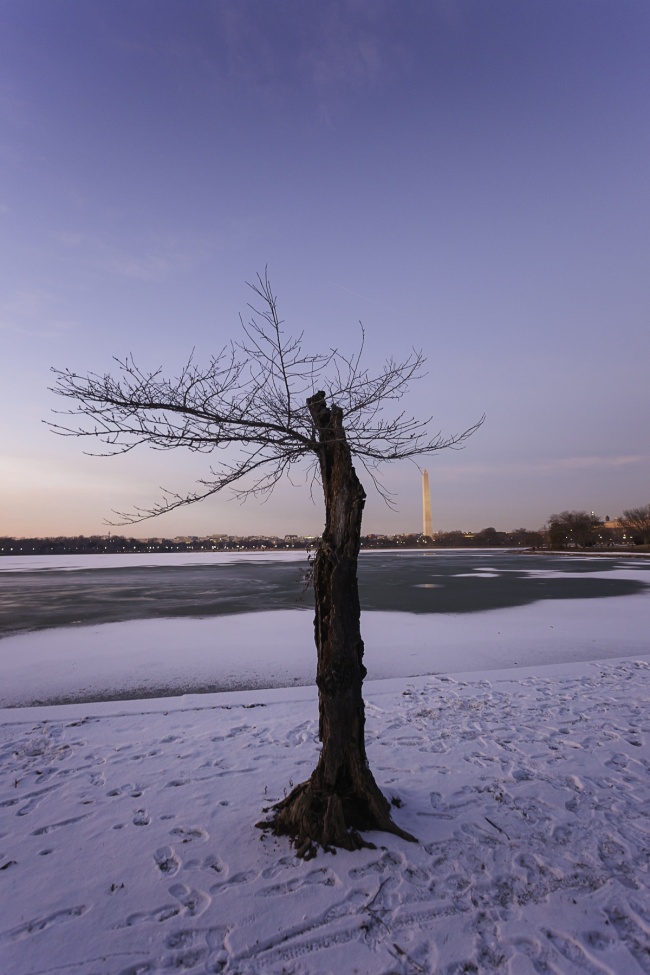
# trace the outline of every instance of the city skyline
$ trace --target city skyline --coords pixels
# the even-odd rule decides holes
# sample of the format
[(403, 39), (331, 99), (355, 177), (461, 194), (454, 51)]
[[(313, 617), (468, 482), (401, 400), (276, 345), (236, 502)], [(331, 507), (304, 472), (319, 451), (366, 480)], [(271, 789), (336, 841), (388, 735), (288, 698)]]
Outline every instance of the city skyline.
[[(161, 520), (153, 518), (141, 523), (112, 526), (103, 526), (101, 531), (90, 533), (54, 533), (47, 535), (0, 535), (0, 538), (21, 540), (27, 538), (44, 540), (62, 538), (132, 538), (144, 542), (158, 542), (167, 541), (180, 542), (218, 540), (264, 539), (302, 541), (320, 539), (321, 530), (299, 533), (294, 531), (280, 532), (242, 532), (235, 534), (224, 531), (214, 531), (204, 534), (189, 532), (180, 535), (155, 533), (147, 534), (146, 525), (153, 527)], [(428, 485), (428, 473), (425, 469), (421, 475), (422, 508), (421, 517), (421, 530), (412, 526), (403, 532), (375, 531), (362, 530), (362, 538), (428, 537), (434, 539), (447, 535), (460, 534), (470, 537), (485, 532), (495, 531), (500, 535), (516, 534), (522, 531), (531, 533), (546, 532), (550, 526), (546, 523), (535, 527), (521, 524), (505, 529), (495, 529), (493, 524), (477, 525), (456, 525), (453, 529), (433, 528)], [(619, 518), (625, 519), (622, 511), (612, 518), (608, 513), (601, 517), (592, 512), (579, 509), (569, 514), (591, 514), (597, 524), (607, 529), (624, 529)], [(566, 512), (552, 512), (548, 520)]]
[[(373, 372), (385, 359), (422, 348), (429, 371), (394, 410), (432, 419), (432, 429), (452, 436), (488, 415), (466, 448), (387, 467), (382, 480), (398, 510), (387, 508), (362, 468), (358, 471), (368, 494), (363, 532), (397, 534), (422, 524), (421, 467), (429, 471), (434, 530), (540, 528), (554, 511), (585, 509), (604, 517), (650, 501), (650, 451), (646, 434), (650, 231), (650, 134), (648, 127), (650, 8), (640, 0), (588, 0), (415, 2), (407, 8), (396, 0), (299, 2), (142, 0), (136, 5), (27, 0), (0, 8), (0, 324), (1, 358), (0, 535), (102, 534), (113, 511), (154, 502), (161, 487), (184, 492), (208, 472), (209, 456), (139, 450), (114, 458), (86, 456), (81, 441), (54, 437), (43, 424), (61, 404), (48, 390), (51, 366), (102, 374), (130, 353), (142, 367), (173, 375), (192, 352), (203, 361), (238, 337), (251, 295), (245, 284), (267, 266), (287, 332), (304, 334), (307, 351), (355, 353), (365, 326), (365, 361)], [(321, 534), (324, 509), (308, 481), (284, 482), (264, 505), (221, 497), (131, 529), (140, 537), (214, 533)]]

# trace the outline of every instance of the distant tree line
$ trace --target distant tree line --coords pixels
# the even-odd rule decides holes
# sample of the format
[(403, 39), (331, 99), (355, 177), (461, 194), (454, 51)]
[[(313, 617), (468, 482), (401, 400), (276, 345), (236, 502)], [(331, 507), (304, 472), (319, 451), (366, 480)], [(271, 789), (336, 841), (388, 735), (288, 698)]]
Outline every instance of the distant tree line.
[(503, 547), (540, 548), (544, 546), (545, 540), (543, 532), (520, 528), (510, 532), (497, 531), (494, 527), (488, 527), (476, 533), (464, 533), (458, 530), (450, 532), (438, 533), (435, 538), (434, 543), (436, 547), (452, 548), (490, 548)]
[[(283, 539), (252, 536), (245, 537), (178, 539), (144, 539), (119, 535), (101, 536), (80, 536), (72, 536), (16, 538), (12, 537), (0, 537), (0, 556), (63, 554), (102, 554), (228, 551), (237, 550), (270, 550), (305, 549), (311, 543), (302, 536), (287, 536)], [(519, 529), (514, 532), (499, 532), (490, 527), (474, 534), (455, 531), (438, 533), (433, 539), (418, 533), (399, 535), (368, 535), (361, 538), (361, 549), (485, 548), (506, 547), (539, 548), (545, 546), (544, 532)]]
[(605, 522), (592, 512), (578, 510), (561, 512), (550, 516), (546, 529), (547, 543), (549, 548), (562, 550), (572, 548), (604, 548), (625, 545), (646, 546), (650, 545), (650, 504), (643, 506), (624, 510), (616, 522)]
[[(244, 550), (305, 549), (311, 542), (300, 535), (277, 538), (251, 536), (244, 537), (177, 539), (143, 539), (119, 535), (101, 536), (80, 536), (71, 536), (15, 538), (6, 536), (0, 538), (0, 555), (95, 554), (109, 554), (167, 552), (195, 552)], [(455, 531), (438, 533), (433, 539), (417, 533), (398, 535), (369, 535), (361, 537), (361, 547), (365, 549), (482, 548), (506, 547), (539, 548), (545, 545), (544, 532), (519, 529), (514, 532), (499, 532), (491, 527), (474, 534)]]
[[(650, 504), (625, 510), (616, 522), (606, 522), (593, 513), (582, 511), (566, 511), (551, 515), (546, 526), (538, 531), (521, 528), (508, 532), (498, 531), (491, 526), (473, 534), (458, 530), (436, 533), (432, 539), (419, 533), (397, 535), (369, 535), (361, 537), (361, 549), (509, 548), (566, 550), (573, 548), (607, 548), (637, 546), (650, 546)], [(234, 536), (175, 539), (144, 539), (111, 534), (107, 535), (15, 538), (6, 536), (0, 538), (0, 555), (101, 554), (229, 551), (238, 550), (258, 551), (304, 549), (311, 543), (304, 536), (290, 535), (280, 538), (261, 536)]]
[(81, 536), (36, 537), (26, 538), (0, 537), (0, 555), (94, 554), (117, 554), (128, 553), (229, 551), (236, 549), (262, 550), (272, 548), (292, 549), (305, 547), (305, 540), (296, 538), (286, 540), (251, 537), (235, 539), (221, 539), (199, 538), (186, 540), (166, 539), (143, 539), (118, 535), (102, 536)]
[(635, 544), (650, 545), (650, 504), (635, 508), (628, 509), (624, 511), (620, 519), (622, 525), (633, 537)]
[(432, 538), (418, 533), (391, 536), (379, 535), (370, 535), (362, 538), (362, 548), (408, 548), (412, 549), (433, 548), (491, 548), (506, 547), (539, 548), (545, 545), (545, 531), (533, 531), (523, 528), (508, 532), (502, 532), (490, 527), (474, 533), (457, 530), (436, 533)]

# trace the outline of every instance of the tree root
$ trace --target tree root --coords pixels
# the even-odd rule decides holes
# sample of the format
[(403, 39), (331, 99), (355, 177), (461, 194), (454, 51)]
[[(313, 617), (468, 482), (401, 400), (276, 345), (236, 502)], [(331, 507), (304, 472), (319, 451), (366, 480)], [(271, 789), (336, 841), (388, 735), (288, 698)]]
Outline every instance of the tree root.
[(411, 842), (418, 842), (416, 837), (398, 827), (391, 818), (389, 804), (376, 785), (370, 772), (363, 787), (345, 795), (325, 791), (314, 782), (314, 777), (296, 786), (290, 794), (272, 808), (273, 815), (271, 819), (256, 823), (257, 828), (269, 831), (278, 836), (289, 836), (296, 850), (296, 856), (306, 860), (315, 857), (319, 846), (328, 852), (336, 852), (336, 847), (352, 851), (364, 848), (376, 849), (375, 845), (365, 840), (360, 834), (360, 830), (375, 830), (390, 833)]

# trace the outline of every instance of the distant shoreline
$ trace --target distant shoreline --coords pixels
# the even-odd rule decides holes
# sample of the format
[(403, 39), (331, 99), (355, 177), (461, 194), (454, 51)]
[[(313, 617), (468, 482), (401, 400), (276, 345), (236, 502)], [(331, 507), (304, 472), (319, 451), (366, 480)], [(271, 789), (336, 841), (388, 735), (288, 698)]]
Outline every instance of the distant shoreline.
[[(0, 547), (0, 558), (39, 556), (85, 555), (169, 555), (188, 554), (233, 555), (251, 553), (272, 555), (293, 552), (307, 553), (315, 549), (318, 539), (311, 542), (282, 544), (244, 543), (215, 546), (186, 543), (172, 543), (168, 545), (152, 545), (140, 544), (136, 547), (129, 545), (102, 548), (71, 544), (57, 548), (48, 546), (48, 539), (43, 539), (31, 547)], [(519, 547), (507, 544), (494, 546), (475, 545), (449, 546), (428, 542), (392, 542), (385, 540), (361, 538), (361, 553), (368, 552), (497, 552), (505, 554), (565, 556), (632, 557), (650, 557), (650, 546), (636, 546), (632, 549), (622, 547), (598, 548), (549, 549), (541, 547)]]
[(582, 557), (586, 556), (605, 557), (618, 557), (622, 556), (636, 558), (646, 558), (650, 557), (650, 548), (646, 546), (639, 546), (634, 550), (621, 548), (607, 549), (541, 549), (509, 549), (497, 550), (515, 554), (530, 555), (577, 556)]

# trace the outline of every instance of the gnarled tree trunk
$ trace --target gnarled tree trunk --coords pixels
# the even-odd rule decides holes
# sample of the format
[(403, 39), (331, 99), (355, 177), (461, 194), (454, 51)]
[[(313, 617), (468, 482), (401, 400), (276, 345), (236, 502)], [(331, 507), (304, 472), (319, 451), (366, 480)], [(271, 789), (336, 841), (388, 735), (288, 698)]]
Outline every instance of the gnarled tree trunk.
[(410, 840), (415, 838), (398, 828), (391, 819), (390, 805), (377, 786), (367, 762), (364, 735), (365, 719), (362, 685), (366, 672), (362, 659), (364, 650), (360, 629), (360, 607), (357, 578), (357, 567), (365, 493), (354, 469), (343, 426), (343, 411), (335, 405), (328, 408), (323, 391), (307, 400), (318, 438), (320, 469), (325, 499), (326, 523), (314, 565), (315, 611), (315, 640), (318, 654), (317, 683), (319, 694), (319, 731), (322, 747), (318, 763), (310, 779), (299, 785), (275, 807), (273, 820), (259, 825), (292, 838), (301, 857), (315, 855), (317, 846), (353, 849), (368, 845), (359, 835), (358, 830), (376, 829), (391, 832)]

